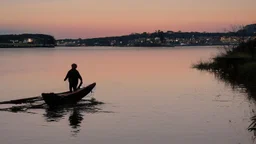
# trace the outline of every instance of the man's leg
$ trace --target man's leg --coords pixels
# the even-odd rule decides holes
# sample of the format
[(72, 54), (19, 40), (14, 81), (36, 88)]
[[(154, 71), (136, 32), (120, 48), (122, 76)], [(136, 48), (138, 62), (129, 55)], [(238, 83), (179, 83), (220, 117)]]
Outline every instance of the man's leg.
[(74, 82), (72, 85), (73, 91), (76, 91), (77, 89), (78, 82)]
[(72, 91), (72, 83), (69, 83), (69, 89), (71, 93)]

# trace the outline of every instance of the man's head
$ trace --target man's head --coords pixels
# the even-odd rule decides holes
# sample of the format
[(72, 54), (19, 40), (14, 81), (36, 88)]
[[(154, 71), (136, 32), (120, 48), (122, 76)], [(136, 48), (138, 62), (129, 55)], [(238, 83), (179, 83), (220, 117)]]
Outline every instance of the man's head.
[(77, 64), (74, 63), (71, 65), (72, 69), (76, 69), (77, 68)]

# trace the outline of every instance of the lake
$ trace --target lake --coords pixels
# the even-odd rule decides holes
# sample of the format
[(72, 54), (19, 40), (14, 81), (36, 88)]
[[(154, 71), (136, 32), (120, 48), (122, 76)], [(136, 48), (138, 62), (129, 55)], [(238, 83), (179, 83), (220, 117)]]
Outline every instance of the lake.
[[(57, 112), (53, 112), (46, 109), (32, 109), (22, 112), (16, 112), (0, 111), (0, 138), (1, 144), (12, 144), (16, 143), (23, 144), (33, 143), (40, 144), (98, 144), (102, 143), (109, 144), (152, 144), (161, 143), (184, 144), (244, 144), (253, 143), (254, 134), (246, 129), (251, 123), (250, 119), (254, 114), (255, 104), (241, 88), (234, 89), (228, 84), (218, 79), (212, 74), (191, 68), (193, 64), (201, 60), (207, 60), (219, 52), (217, 46), (207, 47), (138, 48), (108, 47), (57, 47), (53, 49), (38, 48), (34, 49), (0, 49), (0, 92), (1, 90), (0, 101), (37, 96), (44, 92), (59, 92), (68, 90), (68, 83), (63, 80), (72, 63), (77, 63), (78, 69), (84, 80), (83, 87), (96, 81), (97, 85), (93, 93), (89, 94), (88, 98), (92, 98), (105, 103), (90, 110), (73, 108), (63, 109)], [(0, 105), (2, 109), (11, 105)]]

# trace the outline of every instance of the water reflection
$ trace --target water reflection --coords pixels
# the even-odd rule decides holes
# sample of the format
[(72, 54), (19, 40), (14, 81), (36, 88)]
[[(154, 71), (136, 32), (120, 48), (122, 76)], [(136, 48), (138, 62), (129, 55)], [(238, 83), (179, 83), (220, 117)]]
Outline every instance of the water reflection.
[(246, 93), (248, 95), (248, 99), (253, 101), (256, 102), (256, 91), (255, 87), (256, 88), (253, 84), (247, 83), (244, 82), (243, 77), (239, 77), (236, 73), (228, 73), (228, 74), (224, 72), (220, 71), (218, 72), (212, 72), (215, 76), (218, 79), (222, 81), (227, 85), (232, 86), (230, 87), (234, 90), (238, 90), (239, 92)]
[(45, 108), (45, 114), (43, 114), (44, 119), (45, 117), (46, 122), (59, 122), (64, 119), (65, 119), (68, 114), (70, 114), (68, 118), (68, 122), (70, 127), (71, 127), (71, 135), (73, 136), (77, 136), (77, 135), (81, 130), (81, 124), (84, 119), (84, 115), (87, 113), (92, 113), (103, 112), (105, 113), (109, 111), (103, 111), (99, 108), (96, 106), (104, 103), (94, 100), (89, 103), (85, 101), (82, 101), (82, 103), (80, 103), (73, 105), (68, 105), (60, 107), (54, 108)]
[(45, 109), (46, 113), (42, 116), (44, 116), (46, 121), (49, 122), (58, 122), (62, 119), (64, 118), (64, 117), (67, 113), (64, 108), (53, 108), (55, 109), (49, 108), (47, 108)]
[(83, 116), (77, 108), (74, 108), (73, 111), (69, 117), (69, 119), (70, 125), (73, 130), (71, 132), (73, 133), (72, 136), (76, 136), (80, 131), (80, 129), (81, 125), (80, 125), (83, 119)]
[(255, 109), (256, 97), (256, 88), (253, 83), (248, 83), (243, 80), (244, 79), (243, 77), (239, 77), (236, 72), (228, 72), (228, 73), (224, 71), (213, 71), (210, 73), (213, 73), (216, 79), (217, 79), (223, 82), (227, 85), (231, 87), (233, 91), (238, 91), (247, 95), (247, 99), (250, 101), (249, 106), (251, 110), (250, 114), (252, 115), (251, 118), (251, 123), (248, 127), (248, 130), (252, 132), (253, 132), (254, 136), (252, 138), (253, 144), (256, 138), (256, 117), (254, 109)]
[(46, 121), (49, 122), (58, 122), (63, 119), (64, 119), (67, 114), (70, 113), (70, 115), (68, 119), (69, 123), (69, 126), (73, 129), (71, 130), (72, 136), (76, 136), (80, 131), (81, 123), (83, 119), (83, 114), (81, 114), (81, 110), (78, 109), (80, 108), (75, 107), (71, 108), (67, 108), (61, 107), (63, 108), (47, 108), (45, 112), (47, 112), (42, 116), (44, 116)]

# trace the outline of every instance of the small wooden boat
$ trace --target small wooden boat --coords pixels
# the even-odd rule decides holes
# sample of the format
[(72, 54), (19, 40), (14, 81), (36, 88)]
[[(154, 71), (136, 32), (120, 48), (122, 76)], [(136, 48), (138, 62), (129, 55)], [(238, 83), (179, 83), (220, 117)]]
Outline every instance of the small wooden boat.
[(69, 104), (74, 104), (81, 100), (84, 97), (91, 92), (96, 85), (96, 83), (93, 83), (83, 88), (81, 88), (73, 92), (54, 93), (42, 93), (43, 100), (44, 100), (47, 105), (51, 107), (55, 107), (60, 105)]

